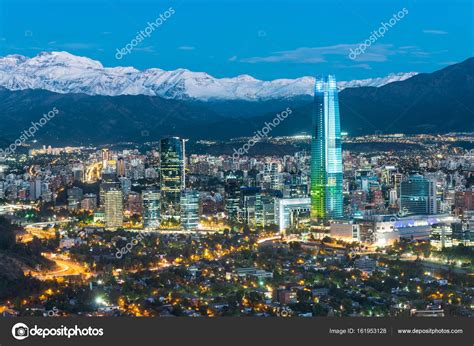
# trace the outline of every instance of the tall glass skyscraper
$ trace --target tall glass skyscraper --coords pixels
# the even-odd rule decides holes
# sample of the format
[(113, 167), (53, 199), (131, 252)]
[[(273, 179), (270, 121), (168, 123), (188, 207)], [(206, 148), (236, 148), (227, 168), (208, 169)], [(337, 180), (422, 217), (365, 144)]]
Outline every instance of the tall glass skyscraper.
[(343, 217), (343, 196), (342, 192), (343, 178), (342, 155), (340, 121), (337, 86), (335, 77), (331, 75), (316, 79), (315, 90), (314, 108), (312, 119), (311, 162), (311, 219), (314, 224), (321, 224), (325, 223), (329, 220)]
[(180, 206), (181, 198), (181, 192), (185, 186), (185, 145), (184, 140), (176, 137), (171, 137), (160, 140), (160, 174), (161, 204), (161, 219), (163, 224), (167, 226), (180, 226), (181, 210)]

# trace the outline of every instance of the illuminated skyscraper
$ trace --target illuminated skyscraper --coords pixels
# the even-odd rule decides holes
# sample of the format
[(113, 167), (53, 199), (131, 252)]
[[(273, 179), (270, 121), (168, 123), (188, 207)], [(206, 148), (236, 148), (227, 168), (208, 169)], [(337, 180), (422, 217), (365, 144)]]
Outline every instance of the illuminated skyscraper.
[(160, 177), (161, 199), (161, 219), (163, 224), (167, 226), (180, 226), (181, 209), (180, 207), (181, 197), (181, 192), (185, 186), (185, 141), (176, 137), (171, 137), (160, 140)]
[(314, 111), (312, 117), (311, 165), (311, 218), (313, 223), (318, 224), (326, 223), (329, 220), (343, 217), (343, 178), (342, 155), (340, 121), (337, 86), (335, 77), (331, 75), (316, 79), (315, 90)]
[(144, 226), (148, 228), (155, 228), (160, 226), (160, 191), (153, 189), (147, 189), (142, 192), (143, 217)]
[(225, 190), (225, 210), (228, 217), (230, 221), (235, 222), (239, 222), (240, 198), (241, 194), (242, 176), (232, 171), (226, 174), (225, 179), (224, 192)]
[(104, 170), (108, 165), (108, 161), (110, 160), (110, 152), (108, 148), (104, 148), (103, 150), (102, 148), (102, 166)]
[(116, 163), (116, 173), (118, 177), (125, 177), (126, 175), (126, 169), (125, 162), (124, 158), (120, 157), (119, 157)]
[(105, 193), (105, 221), (107, 229), (115, 229), (119, 228), (123, 226), (123, 195), (121, 190), (117, 188), (112, 188)]
[(186, 189), (182, 191), (181, 200), (181, 219), (182, 227), (188, 230), (193, 229), (197, 229), (199, 224), (199, 192), (195, 190), (190, 189)]

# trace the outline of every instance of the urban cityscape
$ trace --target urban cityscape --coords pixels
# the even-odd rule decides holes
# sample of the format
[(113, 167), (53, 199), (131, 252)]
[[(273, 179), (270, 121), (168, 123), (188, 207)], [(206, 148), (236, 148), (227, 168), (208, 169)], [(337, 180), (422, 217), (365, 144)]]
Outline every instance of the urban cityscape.
[[(474, 133), (420, 134), (391, 133), (355, 136), (343, 131), (344, 114), (340, 113), (336, 76), (329, 75), (315, 79), (311, 120), (306, 133), (284, 136), (242, 137), (219, 141), (214, 139), (190, 140), (172, 135), (143, 143), (126, 142), (95, 146), (57, 146), (23, 143), (0, 158), (0, 311), (3, 316), (186, 316), (190, 317), (251, 316), (305, 317), (322, 316), (365, 317), (474, 316), (474, 279), (473, 272), (474, 221)], [(232, 151), (219, 152), (224, 146)]]

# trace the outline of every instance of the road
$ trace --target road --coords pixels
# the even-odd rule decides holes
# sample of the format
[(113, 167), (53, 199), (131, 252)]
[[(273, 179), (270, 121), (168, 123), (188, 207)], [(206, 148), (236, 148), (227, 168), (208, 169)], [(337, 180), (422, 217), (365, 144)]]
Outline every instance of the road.
[[(68, 219), (67, 220), (61, 221), (41, 222), (28, 224), (24, 228), (25, 234), (18, 235), (16, 239), (21, 239), (21, 243), (26, 243), (32, 241), (33, 237), (36, 237), (40, 239), (49, 239), (55, 237), (55, 230), (51, 227), (56, 224), (71, 222), (70, 221), (72, 220)], [(48, 227), (47, 229), (43, 229), (44, 227)]]
[(31, 275), (41, 280), (49, 280), (54, 279), (59, 277), (76, 276), (85, 276), (86, 279), (92, 275), (86, 272), (85, 267), (78, 263), (64, 256), (60, 256), (49, 253), (46, 253), (42, 255), (50, 260), (54, 262), (56, 266), (53, 270), (49, 271), (41, 272), (32, 272)]

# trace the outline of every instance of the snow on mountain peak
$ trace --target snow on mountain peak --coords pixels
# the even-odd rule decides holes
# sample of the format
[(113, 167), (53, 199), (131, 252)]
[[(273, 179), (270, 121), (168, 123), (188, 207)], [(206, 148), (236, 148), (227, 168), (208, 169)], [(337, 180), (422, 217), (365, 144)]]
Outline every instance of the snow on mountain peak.
[(43, 52), (39, 53), (35, 58), (28, 59), (27, 64), (32, 65), (53, 67), (54, 66), (75, 67), (88, 68), (103, 69), (103, 65), (99, 62), (86, 57), (76, 56), (67, 52), (62, 51), (60, 52)]
[[(167, 71), (156, 68), (152, 68), (141, 71), (131, 67), (105, 67), (98, 61), (85, 57), (76, 56), (67, 52), (43, 52), (32, 58), (19, 55), (9, 55), (5, 57), (0, 57), (0, 85), (10, 90), (42, 89), (58, 93), (82, 93), (90, 95), (104, 95), (108, 96), (129, 95), (143, 95), (158, 96), (166, 98), (210, 100), (265, 100), (277, 98), (285, 98), (297, 96), (308, 96), (313, 95), (314, 77), (303, 77), (295, 79), (279, 79), (271, 81), (262, 81), (248, 75), (242, 75), (232, 78), (215, 78), (204, 72), (194, 72), (182, 68), (171, 71)], [(387, 77), (350, 81), (337, 83), (340, 90), (351, 87), (370, 86), (379, 87), (392, 82), (404, 80), (417, 74), (414, 72), (391, 74)]]
[(402, 81), (412, 77), (418, 74), (417, 72), (409, 72), (407, 73), (392, 73), (385, 77), (366, 79), (360, 80), (344, 81), (338, 82), (338, 88), (341, 90), (345, 88), (350, 88), (366, 86), (379, 87), (394, 82), (398, 81)]

